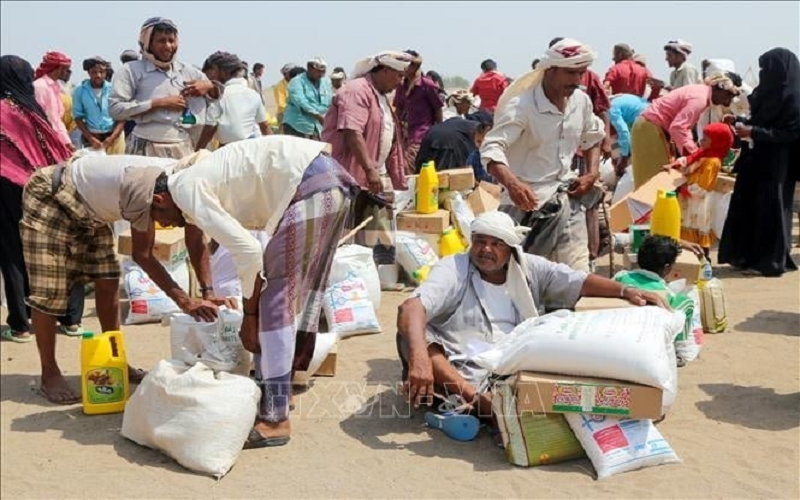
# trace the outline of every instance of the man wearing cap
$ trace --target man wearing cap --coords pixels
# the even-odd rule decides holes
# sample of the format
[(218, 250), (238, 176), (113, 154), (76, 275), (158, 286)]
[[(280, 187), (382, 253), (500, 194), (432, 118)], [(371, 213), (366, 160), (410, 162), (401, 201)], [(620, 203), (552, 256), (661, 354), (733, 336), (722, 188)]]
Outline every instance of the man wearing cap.
[[(591, 48), (575, 40), (564, 38), (550, 47), (535, 70), (520, 77), (507, 89), (499, 101), (492, 130), (487, 135), (481, 148), (481, 160), (491, 175), (505, 188), (501, 207), (516, 220), (535, 229), (524, 245), (525, 250), (584, 271), (589, 271), (589, 253), (585, 209), (594, 205), (598, 191), (595, 184), (599, 176), (600, 146), (605, 135), (603, 122), (594, 113), (591, 99), (579, 88), (585, 72), (597, 56)], [(572, 168), (573, 157), (579, 148), (583, 151), (587, 172), (579, 176)]]
[(66, 108), (61, 96), (62, 92), (60, 81), (68, 81), (71, 70), (71, 59), (63, 53), (55, 51), (45, 53), (41, 62), (35, 71), (35, 79), (33, 84), (35, 98), (45, 113), (49, 122), (64, 143), (71, 150), (75, 149), (64, 121)]
[(614, 64), (605, 75), (604, 84), (610, 88), (613, 95), (624, 94), (632, 94), (640, 97), (644, 96), (647, 83), (648, 75), (646, 68), (638, 64), (633, 61), (634, 53), (630, 46), (624, 43), (621, 43), (614, 46), (613, 53)]
[(282, 79), (272, 87), (277, 109), (277, 119), (282, 130), (283, 119), (288, 97), (288, 87), (289, 83), (292, 78), (291, 73), (297, 66), (292, 63), (287, 63), (281, 69)]
[(670, 74), (670, 85), (665, 89), (671, 91), (684, 86), (703, 83), (703, 80), (699, 71), (690, 63), (686, 60), (692, 52), (692, 47), (691, 43), (679, 39), (670, 41), (664, 46), (667, 64), (672, 70)]
[(109, 111), (109, 97), (111, 90), (111, 85), (105, 77), (111, 64), (98, 56), (83, 61), (83, 69), (88, 72), (89, 78), (85, 80), (74, 90), (72, 98), (72, 114), (76, 124), (82, 135), (83, 146), (98, 150), (104, 150), (108, 155), (123, 154), (125, 148), (124, 121), (114, 121), (111, 117)]
[[(49, 401), (59, 404), (72, 404), (80, 400), (80, 391), (73, 390), (63, 378), (55, 356), (56, 318), (65, 312), (71, 288), (90, 282), (95, 284), (96, 308), (102, 331), (119, 330), (119, 289), (120, 268), (115, 251), (112, 224), (122, 218), (132, 223), (133, 258), (158, 286), (186, 312), (198, 318), (212, 319), (215, 313), (214, 303), (189, 297), (174, 281), (153, 255), (154, 227), (150, 218), (150, 206), (155, 192), (166, 189), (166, 172), (176, 164), (174, 160), (121, 155), (81, 157), (60, 165), (37, 169), (26, 186), (23, 195), (23, 212), (20, 228), (24, 257), (30, 281), (30, 292), (26, 301), (32, 310), (31, 316), (41, 363), (41, 391)], [(211, 282), (207, 267), (195, 266), (201, 286)], [(187, 243), (190, 253), (198, 254), (198, 245), (189, 245), (191, 229), (187, 229)], [(130, 374), (131, 381), (140, 381), (144, 372), (131, 369)]]
[[(201, 71), (178, 60), (178, 28), (171, 20), (159, 17), (147, 19), (141, 28), (139, 43), (143, 59), (126, 63), (114, 76), (109, 100), (111, 118), (121, 121), (132, 119), (136, 121), (136, 126), (127, 145), (127, 154), (181, 159), (194, 151), (189, 129), (198, 121), (196, 115), (204, 117), (206, 110), (206, 98), (218, 99), (222, 89), (208, 80)], [(193, 120), (183, 119), (187, 111), (191, 113)]]
[(305, 73), (292, 79), (288, 86), (288, 93), (287, 104), (284, 114), (283, 128), (285, 134), (312, 139), (319, 139), (321, 133), (325, 115), (331, 103), (333, 92), (330, 80), (326, 78), (327, 64), (323, 59), (317, 57), (307, 63), (307, 69)]
[(434, 392), (447, 396), (455, 394), (478, 409), (480, 416), (491, 416), (488, 373), (470, 359), (483, 348), (498, 341), (525, 320), (558, 309), (573, 309), (581, 297), (618, 297), (636, 305), (655, 304), (666, 308), (664, 301), (656, 294), (626, 287), (607, 278), (570, 269), (567, 265), (553, 263), (541, 257), (524, 253), (521, 247), (527, 228), (518, 226), (505, 212), (493, 211), (480, 214), (471, 225), (472, 244), (467, 252), (444, 258), (433, 267), (428, 277), (398, 309), (398, 325), (397, 346), (403, 369), (404, 391), (416, 407), (430, 399)]

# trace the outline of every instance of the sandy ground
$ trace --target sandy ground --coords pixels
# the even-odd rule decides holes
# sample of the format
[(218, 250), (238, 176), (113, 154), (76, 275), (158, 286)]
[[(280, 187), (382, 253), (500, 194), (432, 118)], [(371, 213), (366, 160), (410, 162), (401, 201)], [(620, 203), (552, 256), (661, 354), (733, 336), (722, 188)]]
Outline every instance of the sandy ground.
[[(397, 305), (405, 298), (403, 293), (385, 293), (379, 315), (385, 333), (347, 339), (340, 344), (337, 377), (316, 379), (312, 389), (298, 397), (298, 409), (293, 416), (293, 440), (285, 448), (245, 451), (229, 474), (221, 481), (189, 472), (161, 453), (133, 444), (119, 435), (122, 415), (84, 416), (79, 406), (54, 407), (36, 394), (38, 363), (35, 346), (2, 342), (1, 394), (2, 498), (218, 498), (445, 497), (476, 498), (481, 497), (800, 498), (799, 466), (800, 454), (800, 273), (790, 273), (779, 279), (743, 277), (723, 267), (716, 271), (726, 285), (732, 331), (707, 338), (701, 358), (680, 370), (680, 390), (676, 404), (660, 429), (684, 463), (626, 473), (598, 483), (595, 479), (588, 459), (526, 470), (508, 464), (485, 430), (475, 442), (459, 443), (424, 427), (421, 413), (409, 412), (392, 388), (400, 373), (395, 351), (394, 332)], [(127, 349), (132, 363), (149, 368), (169, 354), (168, 329), (157, 325), (125, 327)], [(71, 381), (76, 383), (79, 365), (79, 340), (59, 337), (59, 358)], [(91, 304), (87, 309), (86, 328), (98, 328)]]

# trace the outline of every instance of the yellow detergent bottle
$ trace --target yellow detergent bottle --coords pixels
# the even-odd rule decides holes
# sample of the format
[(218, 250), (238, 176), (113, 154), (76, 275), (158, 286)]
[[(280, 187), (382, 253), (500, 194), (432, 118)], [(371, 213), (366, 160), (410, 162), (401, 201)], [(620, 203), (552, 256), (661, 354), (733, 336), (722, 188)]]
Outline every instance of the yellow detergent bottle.
[(130, 390), (128, 376), (128, 365), (126, 359), (123, 334), (119, 331), (112, 331), (100, 334), (84, 333), (81, 344), (81, 387), (83, 410), (85, 414), (103, 414), (123, 412), (128, 399)]
[(659, 190), (656, 202), (651, 214), (650, 233), (654, 235), (668, 236), (676, 240), (680, 240), (681, 232), (681, 212), (679, 203), (675, 192), (666, 192)]
[(426, 265), (419, 268), (412, 273), (412, 278), (419, 284), (423, 283), (427, 278), (430, 271), (430, 266)]
[(463, 252), (465, 247), (459, 234), (453, 227), (451, 227), (445, 230), (440, 240), (440, 253), (441, 257), (445, 257), (451, 255)]
[(435, 212), (439, 209), (439, 190), (438, 175), (435, 169), (434, 161), (430, 161), (423, 164), (416, 182), (415, 203), (415, 208), (418, 213), (425, 214), (431, 214)]

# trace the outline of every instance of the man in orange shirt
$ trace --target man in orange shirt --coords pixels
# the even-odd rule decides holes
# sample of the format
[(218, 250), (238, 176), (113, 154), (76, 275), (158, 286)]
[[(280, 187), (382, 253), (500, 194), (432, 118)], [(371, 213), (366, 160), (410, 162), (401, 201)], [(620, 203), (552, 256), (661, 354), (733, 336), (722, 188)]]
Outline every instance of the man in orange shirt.
[(647, 69), (633, 60), (634, 52), (629, 45), (621, 43), (614, 46), (613, 53), (613, 59), (615, 63), (606, 74), (604, 82), (606, 86), (610, 87), (612, 94), (631, 94), (642, 97), (644, 95), (647, 83), (648, 73)]
[(479, 97), (481, 101), (480, 108), (489, 112), (494, 113), (498, 101), (504, 90), (509, 86), (506, 78), (502, 73), (498, 72), (496, 62), (490, 59), (481, 62), (481, 68), (483, 72), (475, 81), (470, 91), (472, 94)]

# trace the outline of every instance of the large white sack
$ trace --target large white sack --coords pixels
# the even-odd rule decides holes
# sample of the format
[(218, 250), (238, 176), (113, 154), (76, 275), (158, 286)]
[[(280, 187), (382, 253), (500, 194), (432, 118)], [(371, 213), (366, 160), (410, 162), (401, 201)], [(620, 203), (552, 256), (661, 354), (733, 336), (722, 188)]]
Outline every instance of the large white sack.
[(489, 349), (477, 355), (474, 362), (498, 375), (510, 375), (522, 370), (578, 376), (597, 377), (623, 380), (661, 388), (674, 394), (677, 389), (676, 361), (673, 341), (684, 326), (685, 318), (683, 314), (653, 306), (577, 312), (562, 310), (523, 322)]
[(225, 475), (236, 462), (256, 418), (260, 392), (255, 382), (248, 378), (223, 372), (216, 373), (202, 362), (190, 367), (178, 361), (161, 360), (144, 379), (126, 405), (121, 430), (122, 435), (138, 444), (162, 451), (188, 469), (218, 477)]
[[(166, 295), (132, 259), (126, 258), (122, 263), (124, 288), (129, 301), (129, 311), (124, 323), (125, 325), (159, 322), (163, 316), (172, 314), (180, 311), (178, 305)], [(189, 270), (186, 260), (173, 265), (161, 263), (176, 283), (184, 290), (189, 290)]]
[(677, 455), (650, 420), (619, 419), (603, 416), (580, 414), (563, 414), (569, 425), (591, 461), (597, 473), (598, 480), (620, 473), (658, 465), (682, 462)]
[(381, 290), (380, 279), (377, 268), (373, 258), (373, 249), (363, 246), (352, 244), (341, 246), (336, 250), (331, 268), (329, 280), (329, 287), (348, 279), (359, 278), (363, 279), (368, 291), (370, 300), (376, 310), (380, 308), (381, 298)]
[(250, 369), (251, 355), (243, 346), (239, 334), (243, 320), (243, 316), (241, 312), (220, 307), (218, 320), (210, 323), (196, 320), (187, 314), (180, 313), (172, 316), (170, 338), (172, 359), (181, 361), (192, 366), (200, 360), (215, 371), (224, 371), (247, 376)]
[(363, 279), (359, 278), (345, 280), (331, 285), (325, 293), (323, 301), (323, 309), (330, 331), (340, 338), (344, 338), (354, 335), (380, 332), (381, 328), (376, 315), (374, 306), (369, 297), (368, 291)]

